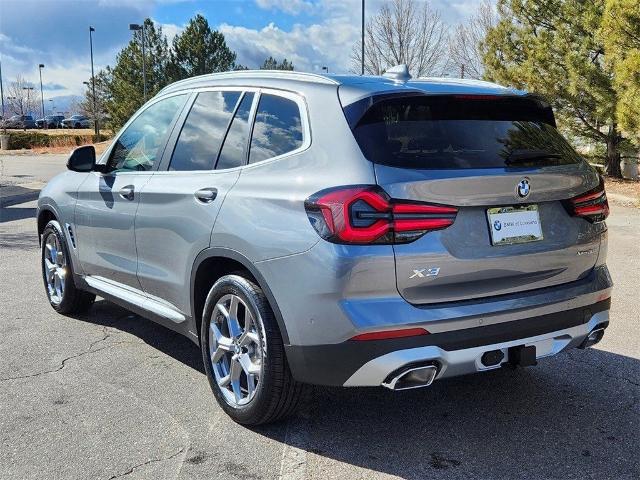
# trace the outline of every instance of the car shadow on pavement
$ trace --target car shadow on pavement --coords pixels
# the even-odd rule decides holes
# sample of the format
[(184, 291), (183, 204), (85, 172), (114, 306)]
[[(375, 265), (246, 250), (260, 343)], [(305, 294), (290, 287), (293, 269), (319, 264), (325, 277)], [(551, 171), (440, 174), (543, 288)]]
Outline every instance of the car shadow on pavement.
[[(283, 444), (284, 453), (293, 447), (304, 453), (304, 463), (315, 463), (314, 471), (330, 470), (332, 461), (367, 469), (357, 474), (357, 478), (367, 478), (373, 471), (413, 480), (436, 477), (463, 478), (640, 478), (640, 360), (596, 349), (574, 350), (540, 361), (537, 367), (516, 370), (502, 369), (480, 374), (437, 381), (429, 388), (397, 392), (379, 388), (335, 388), (315, 387), (297, 415), (281, 423), (247, 429), (246, 435), (258, 434)], [(127, 332), (204, 375), (200, 351), (191, 341), (169, 330), (106, 301), (97, 301), (88, 314), (77, 319)]]
[(150, 346), (170, 356), (204, 375), (204, 371), (200, 350), (195, 344), (185, 337), (149, 320), (139, 316), (119, 306), (104, 300), (97, 300), (87, 314), (74, 316), (78, 320), (119, 330), (134, 335)]
[[(316, 462), (328, 468), (327, 459), (408, 479), (419, 479), (444, 476), (454, 478), (640, 478), (640, 361), (593, 348), (584, 351), (575, 350), (541, 361), (537, 367), (517, 370), (502, 369), (480, 374), (437, 381), (429, 388), (397, 392), (376, 388), (340, 389), (317, 388), (300, 415), (289, 420), (286, 443), (307, 452), (307, 462)], [(262, 427), (258, 432), (269, 437), (279, 438), (273, 427)]]
[(29, 218), (33, 218), (35, 223), (36, 208), (14, 207), (7, 207), (9, 208), (2, 207), (0, 210), (0, 223), (5, 223), (24, 219)]

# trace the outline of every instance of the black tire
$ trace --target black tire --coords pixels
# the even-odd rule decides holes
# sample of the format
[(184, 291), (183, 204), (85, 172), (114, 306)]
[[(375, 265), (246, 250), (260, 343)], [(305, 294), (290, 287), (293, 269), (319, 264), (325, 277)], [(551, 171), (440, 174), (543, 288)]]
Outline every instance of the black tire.
[[(286, 358), (282, 338), (272, 310), (262, 290), (251, 280), (240, 274), (223, 275), (212, 287), (205, 302), (201, 331), (201, 346), (205, 370), (213, 393), (219, 405), (237, 423), (248, 425), (256, 425), (270, 423), (290, 415), (296, 411), (307, 386), (295, 381), (292, 376)], [(261, 373), (255, 389), (255, 396), (244, 405), (235, 406), (228, 403), (215, 377), (212, 366), (209, 342), (209, 331), (215, 306), (222, 297), (229, 294), (237, 296), (243, 301), (257, 323), (261, 324), (264, 334), (261, 338), (261, 343), (266, 340), (266, 352), (262, 359)]]
[[(66, 239), (59, 222), (55, 220), (51, 220), (44, 228), (41, 241), (41, 260), (43, 280), (46, 294), (50, 304), (58, 313), (65, 314), (73, 314), (82, 313), (88, 310), (95, 300), (95, 295), (91, 293), (81, 290), (75, 285), (72, 266), (70, 260), (69, 250)], [(65, 263), (64, 287), (61, 299), (53, 297), (47, 281), (47, 268), (45, 262), (45, 257), (47, 254), (47, 243), (51, 236), (54, 236), (64, 255)]]

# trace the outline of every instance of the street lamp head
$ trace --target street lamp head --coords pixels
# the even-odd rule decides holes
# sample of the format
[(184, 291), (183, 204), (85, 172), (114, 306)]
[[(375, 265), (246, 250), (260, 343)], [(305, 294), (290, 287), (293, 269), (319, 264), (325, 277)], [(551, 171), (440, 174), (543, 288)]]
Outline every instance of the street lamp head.
[(140, 30), (142, 30), (142, 26), (138, 24), (129, 24), (129, 30), (135, 31)]
[(39, 64), (39, 68), (43, 68), (46, 66), (43, 64)]
[(89, 26), (89, 31), (91, 32), (95, 32), (95, 28), (91, 26)]
[(83, 84), (88, 86), (91, 84), (87, 81), (83, 81)]

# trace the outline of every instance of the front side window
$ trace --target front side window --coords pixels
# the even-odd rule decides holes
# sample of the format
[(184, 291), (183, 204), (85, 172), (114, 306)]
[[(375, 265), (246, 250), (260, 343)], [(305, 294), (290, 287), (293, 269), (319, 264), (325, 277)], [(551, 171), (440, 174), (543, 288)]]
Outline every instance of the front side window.
[(240, 92), (226, 91), (212, 91), (199, 93), (187, 117), (175, 147), (169, 169), (175, 171), (210, 170), (214, 168), (216, 159), (230, 120), (240, 96)]
[(247, 92), (244, 96), (238, 108), (225, 140), (215, 169), (224, 169), (237, 167), (245, 164), (245, 149), (248, 141), (250, 124), (249, 119), (254, 96), (255, 93)]
[(269, 94), (261, 94), (252, 135), (249, 163), (253, 163), (290, 152), (302, 146), (303, 142), (303, 135), (300, 110), (297, 103), (291, 99)]
[(140, 171), (148, 171), (152, 169), (157, 161), (170, 126), (186, 100), (187, 94), (168, 97), (150, 106), (135, 119), (121, 134), (114, 145), (109, 161), (110, 170)]

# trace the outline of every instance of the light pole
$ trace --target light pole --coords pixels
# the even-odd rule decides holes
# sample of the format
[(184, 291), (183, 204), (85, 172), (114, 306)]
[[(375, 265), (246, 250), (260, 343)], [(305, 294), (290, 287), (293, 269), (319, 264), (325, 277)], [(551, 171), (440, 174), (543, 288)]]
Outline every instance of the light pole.
[(99, 137), (99, 127), (97, 115), (96, 102), (95, 86), (94, 65), (93, 57), (92, 38), (92, 32), (95, 32), (95, 27), (89, 26), (90, 45), (91, 67), (91, 78), (92, 86), (93, 106), (94, 128), (95, 135)]
[(5, 107), (4, 100), (3, 85), (2, 78), (1, 65), (1, 61), (0, 63), (0, 95), (2, 107), (2, 117), (4, 120), (5, 114)]
[(44, 119), (45, 115), (44, 108), (43, 91), (42, 80), (42, 69), (46, 66), (43, 64), (39, 64), (38, 68), (39, 68), (40, 83), (41, 97), (41, 104), (42, 116), (44, 124), (45, 124), (44, 128), (46, 129), (47, 127), (46, 123), (47, 123)]
[(52, 99), (48, 99), (49, 102), (51, 102), (50, 105), (51, 115), (53, 115), (55, 114), (54, 109), (55, 111), (54, 100)]
[(142, 32), (141, 36), (142, 40), (142, 45), (143, 81), (143, 94), (144, 102), (146, 103), (147, 94), (146, 83), (146, 67), (145, 44), (145, 26), (143, 21), (142, 25), (138, 24), (130, 24), (128, 28), (132, 31), (137, 31), (141, 30)]
[(361, 23), (361, 75), (364, 75), (365, 53), (365, 0), (362, 0)]

